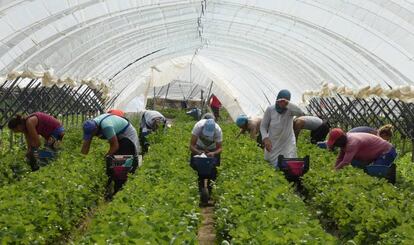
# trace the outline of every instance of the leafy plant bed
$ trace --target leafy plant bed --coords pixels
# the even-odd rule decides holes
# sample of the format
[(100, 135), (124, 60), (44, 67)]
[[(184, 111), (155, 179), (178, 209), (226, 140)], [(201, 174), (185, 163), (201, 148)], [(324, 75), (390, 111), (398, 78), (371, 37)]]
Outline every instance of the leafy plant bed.
[(292, 186), (287, 182), (282, 174), (276, 171), (267, 163), (263, 159), (263, 152), (248, 137), (242, 137), (235, 141), (234, 136), (238, 130), (232, 125), (221, 125), (225, 134), (224, 148), (222, 156), (222, 163), (217, 180), (215, 197), (217, 201), (216, 206), (217, 233), (221, 240), (226, 240), (233, 244), (289, 244), (293, 243), (326, 244), (336, 244), (336, 239), (324, 231), (319, 222), (307, 209), (304, 203), (298, 196), (294, 194)]
[[(15, 144), (10, 148), (4, 149), (3, 147), (0, 153), (0, 187), (6, 185), (11, 184), (22, 179), (28, 174), (32, 172), (30, 166), (26, 162), (25, 153), (26, 155), (26, 145)], [(75, 144), (70, 143), (74, 140), (79, 141), (81, 136), (73, 132), (80, 129), (74, 129), (72, 130), (68, 130), (64, 139), (62, 145), (63, 150), (78, 151), (79, 145)], [(37, 171), (42, 171), (46, 168), (44, 167)], [(75, 139), (77, 136), (79, 139)]]
[(338, 229), (341, 240), (346, 241), (351, 240), (358, 244), (372, 244), (379, 241), (381, 235), (406, 222), (412, 220), (413, 202), (413, 194), (389, 184), (386, 180), (369, 176), (361, 170), (354, 168), (348, 166), (341, 170), (336, 172), (332, 170), (335, 162), (335, 155), (312, 145), (301, 142), (299, 145), (301, 154), (307, 154), (311, 156), (311, 169), (305, 176), (303, 182), (308, 194), (308, 202), (317, 212), (320, 216), (320, 220), (326, 220), (328, 225), (332, 225)]
[(24, 181), (14, 183), (0, 189), (0, 239), (4, 244), (11, 243), (28, 244), (38, 243), (42, 244), (54, 242), (74, 227), (88, 210), (95, 205), (102, 194), (106, 180), (103, 158), (104, 149), (106, 145), (102, 142), (95, 142), (89, 155), (85, 157), (79, 153), (79, 146), (81, 138), (80, 133), (68, 135), (65, 140), (67, 149), (61, 152), (60, 157), (46, 168), (26, 176)]
[(165, 134), (161, 133), (150, 136), (158, 142), (152, 142), (149, 153), (145, 155), (143, 165), (134, 176), (130, 177), (123, 190), (116, 194), (112, 202), (103, 210), (97, 214), (85, 236), (75, 243), (88, 244), (94, 243), (101, 244), (107, 243), (116, 244), (138, 244), (142, 243), (159, 244), (171, 243), (178, 244), (194, 244), (197, 240), (197, 228), (199, 221), (198, 194), (196, 182), (196, 174), (188, 165), (189, 155), (188, 144), (193, 123), (178, 123)]

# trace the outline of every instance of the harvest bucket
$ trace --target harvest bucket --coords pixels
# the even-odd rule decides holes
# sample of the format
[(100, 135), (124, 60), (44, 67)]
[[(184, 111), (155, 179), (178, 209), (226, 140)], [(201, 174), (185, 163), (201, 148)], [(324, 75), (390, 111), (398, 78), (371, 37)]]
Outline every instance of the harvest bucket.
[(192, 159), (193, 163), (197, 170), (199, 175), (210, 175), (217, 161), (216, 158), (207, 158), (197, 157), (193, 157)]

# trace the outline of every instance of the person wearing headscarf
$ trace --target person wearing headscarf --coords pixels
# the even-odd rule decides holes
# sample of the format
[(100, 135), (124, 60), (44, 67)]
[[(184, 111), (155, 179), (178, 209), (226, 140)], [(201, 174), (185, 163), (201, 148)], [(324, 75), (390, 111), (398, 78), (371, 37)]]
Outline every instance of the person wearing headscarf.
[(283, 155), (284, 157), (291, 158), (297, 157), (296, 148), (296, 142), (293, 127), (293, 119), (296, 115), (298, 117), (304, 115), (303, 111), (296, 105), (290, 102), (291, 96), (290, 92), (287, 90), (282, 90), (278, 93), (275, 105), (272, 105), (267, 108), (264, 114), (260, 127), (263, 143), (265, 147), (264, 156), (265, 160), (278, 168), (277, 161), (279, 155)]

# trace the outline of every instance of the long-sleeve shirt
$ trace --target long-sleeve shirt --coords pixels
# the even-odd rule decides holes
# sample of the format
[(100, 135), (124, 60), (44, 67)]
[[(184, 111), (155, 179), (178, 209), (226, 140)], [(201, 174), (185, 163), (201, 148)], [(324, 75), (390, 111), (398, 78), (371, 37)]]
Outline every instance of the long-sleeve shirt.
[(323, 120), (318, 117), (312, 116), (303, 116), (299, 118), (304, 120), (304, 129), (310, 130), (312, 131), (317, 129), (323, 124)]
[(392, 147), (390, 143), (375, 135), (367, 133), (347, 133), (347, 142), (345, 147), (343, 147), (338, 155), (335, 167), (339, 169), (351, 163), (353, 159), (361, 161), (368, 164), (376, 160), (380, 156), (390, 151)]
[(293, 116), (303, 116), (304, 114), (300, 108), (293, 103), (289, 103), (285, 112), (281, 114), (277, 112), (274, 105), (269, 106), (266, 110), (263, 117), (260, 128), (261, 134), (263, 139), (269, 138), (272, 144), (272, 149), (269, 153), (266, 149), (264, 155), (265, 160), (269, 161), (270, 163), (275, 164), (279, 155), (291, 158), (296, 157), (296, 143), (293, 128)]

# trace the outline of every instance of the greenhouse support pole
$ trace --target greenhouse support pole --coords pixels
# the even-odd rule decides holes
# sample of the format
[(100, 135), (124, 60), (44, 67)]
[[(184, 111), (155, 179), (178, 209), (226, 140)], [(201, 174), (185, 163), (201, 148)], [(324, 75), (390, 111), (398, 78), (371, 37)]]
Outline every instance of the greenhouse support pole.
[(169, 83), (167, 87), (166, 95), (165, 95), (162, 108), (163, 110), (165, 107), (166, 100), (169, 92), (170, 86), (171, 83)]
[(412, 148), (412, 152), (411, 150), (412, 153), (411, 160), (414, 164), (414, 139), (411, 140)]
[(406, 150), (406, 137), (403, 136), (402, 139), (402, 152), (401, 150), (403, 156), (404, 154), (405, 156)]

